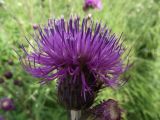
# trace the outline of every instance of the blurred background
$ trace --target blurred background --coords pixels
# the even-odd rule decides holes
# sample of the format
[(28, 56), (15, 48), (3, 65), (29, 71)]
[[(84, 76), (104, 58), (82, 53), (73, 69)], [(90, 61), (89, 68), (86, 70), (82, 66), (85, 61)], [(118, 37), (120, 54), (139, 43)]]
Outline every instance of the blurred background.
[(96, 101), (97, 103), (102, 100), (105, 99), (113, 98), (119, 101), (120, 105), (124, 108), (125, 112), (123, 116), (125, 120), (160, 120), (160, 54), (159, 56), (160, 48), (160, 0), (102, 0), (103, 8), (102, 10), (97, 10), (91, 9), (85, 12), (83, 10), (84, 0), (0, 0), (0, 99), (6, 98), (12, 99), (14, 106), (14, 110), (9, 110), (7, 111), (0, 109), (0, 116), (5, 118), (5, 120), (67, 120), (67, 111), (57, 103), (55, 82), (48, 85), (41, 86), (38, 84), (38, 80), (25, 73), (18, 60), (18, 57), (13, 49), (18, 49), (19, 45), (17, 44), (25, 42), (24, 36), (29, 36), (33, 31), (33, 27), (39, 24), (46, 24), (49, 18), (58, 18), (62, 16), (67, 19), (71, 14), (78, 15), (82, 18), (88, 16), (90, 13), (95, 21), (100, 20), (110, 28), (114, 32), (119, 35), (123, 32), (123, 37), (125, 41), (125, 45), (130, 48), (132, 47), (131, 61), (134, 61), (134, 66), (126, 73), (131, 76), (129, 81), (124, 86), (114, 90), (108, 88), (101, 92)]

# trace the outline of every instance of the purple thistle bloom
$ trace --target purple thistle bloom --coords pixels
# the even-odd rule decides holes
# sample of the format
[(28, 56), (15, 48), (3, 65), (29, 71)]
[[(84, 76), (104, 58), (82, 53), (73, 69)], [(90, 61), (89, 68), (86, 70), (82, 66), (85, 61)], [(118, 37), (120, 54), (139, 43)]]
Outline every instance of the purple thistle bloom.
[(98, 105), (92, 108), (91, 110), (93, 114), (96, 119), (97, 120), (121, 120), (122, 117), (121, 116), (123, 110), (120, 108), (117, 102), (118, 101), (112, 100), (114, 99), (110, 99), (106, 101), (105, 101)]
[(124, 62), (121, 57), (125, 50), (122, 45), (119, 38), (104, 26), (99, 23), (94, 24), (93, 21), (84, 18), (81, 24), (78, 17), (74, 19), (72, 17), (68, 22), (63, 19), (55, 20), (49, 20), (48, 26), (43, 27), (39, 27), (37, 32), (33, 36), (35, 43), (30, 43), (28, 39), (27, 40), (29, 44), (33, 50), (29, 52), (21, 44), (21, 48), (24, 52), (24, 56), (20, 56), (20, 60), (26, 71), (36, 77), (43, 79), (41, 82), (42, 84), (57, 79), (58, 95), (60, 102), (69, 109), (75, 109), (77, 110), (87, 108), (91, 106), (97, 93), (102, 86), (111, 87), (119, 85), (120, 81), (118, 80), (121, 74), (127, 70), (128, 66), (123, 64)]
[(5, 111), (10, 111), (14, 109), (15, 107), (12, 99), (8, 98), (4, 98), (0, 100), (0, 109), (4, 110)]
[(87, 10), (90, 8), (94, 8), (93, 9), (95, 8), (101, 10), (102, 9), (102, 5), (101, 0), (85, 0), (83, 8), (85, 12)]

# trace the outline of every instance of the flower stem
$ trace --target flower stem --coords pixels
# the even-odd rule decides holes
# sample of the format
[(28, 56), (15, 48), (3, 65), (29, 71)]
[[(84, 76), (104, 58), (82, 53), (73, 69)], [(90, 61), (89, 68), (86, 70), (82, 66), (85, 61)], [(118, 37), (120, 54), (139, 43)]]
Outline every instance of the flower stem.
[(71, 110), (71, 120), (80, 120), (81, 115), (81, 111), (79, 110), (80, 111)]

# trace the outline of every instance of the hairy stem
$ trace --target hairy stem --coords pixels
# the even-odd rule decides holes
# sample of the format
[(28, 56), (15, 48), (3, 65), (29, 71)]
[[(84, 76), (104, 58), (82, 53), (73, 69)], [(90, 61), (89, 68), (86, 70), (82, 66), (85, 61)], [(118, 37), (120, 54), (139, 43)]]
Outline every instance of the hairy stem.
[(71, 110), (71, 120), (80, 120), (81, 115), (81, 111), (79, 111)]

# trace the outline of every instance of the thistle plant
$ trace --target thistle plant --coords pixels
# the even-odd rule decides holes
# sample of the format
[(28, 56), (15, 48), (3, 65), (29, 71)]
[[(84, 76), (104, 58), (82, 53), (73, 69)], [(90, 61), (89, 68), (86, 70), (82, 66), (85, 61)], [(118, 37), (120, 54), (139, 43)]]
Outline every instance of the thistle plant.
[(93, 119), (100, 120), (121, 120), (122, 116), (122, 114), (123, 110), (119, 107), (118, 102), (112, 99), (110, 99), (106, 101), (103, 101), (101, 104), (97, 105), (91, 109), (93, 116), (92, 114), (93, 118)]
[(101, 0), (84, 0), (83, 10), (85, 11), (91, 8), (93, 9), (97, 9), (101, 10), (102, 8), (102, 4)]
[(14, 103), (12, 99), (6, 97), (1, 99), (0, 100), (0, 109), (4, 110), (5, 111), (10, 111), (14, 109), (15, 109)]
[[(122, 84), (127, 80), (123, 79), (120, 80), (120, 76), (128, 70), (128, 66), (122, 58), (122, 56), (126, 50), (123, 46), (121, 38), (112, 33), (108, 28), (100, 23), (95, 23), (91, 20), (83, 18), (82, 23), (79, 17), (71, 18), (65, 22), (64, 18), (56, 19), (50, 19), (47, 25), (37, 28), (35, 33), (33, 36), (34, 42), (31, 43), (28, 39), (26, 39), (32, 49), (33, 50), (27, 50), (24, 45), (20, 45), (20, 47), (24, 53), (24, 55), (19, 55), (20, 61), (26, 71), (35, 77), (39, 78), (41, 79), (40, 83), (43, 84), (56, 80), (57, 84), (57, 95), (59, 103), (63, 105), (67, 110), (71, 111), (71, 120), (80, 120), (82, 111), (89, 110), (93, 104), (100, 90), (105, 87), (117, 87)], [(105, 114), (100, 115), (101, 118), (108, 120), (120, 120), (120, 109), (117, 104), (117, 103), (112, 100), (102, 104), (106, 108), (100, 106), (97, 110), (101, 110), (107, 109)], [(117, 117), (110, 117), (114, 114), (111, 115), (110, 108), (114, 108), (113, 112), (116, 112)], [(97, 111), (93, 107), (94, 115), (99, 115)]]
[(11, 71), (7, 71), (4, 73), (4, 77), (7, 79), (11, 79), (13, 76), (12, 72)]

